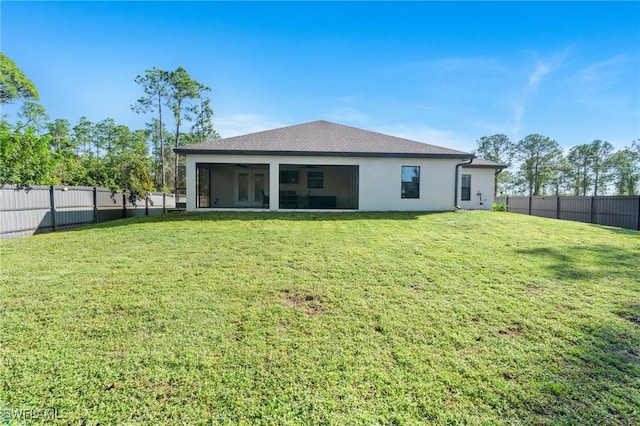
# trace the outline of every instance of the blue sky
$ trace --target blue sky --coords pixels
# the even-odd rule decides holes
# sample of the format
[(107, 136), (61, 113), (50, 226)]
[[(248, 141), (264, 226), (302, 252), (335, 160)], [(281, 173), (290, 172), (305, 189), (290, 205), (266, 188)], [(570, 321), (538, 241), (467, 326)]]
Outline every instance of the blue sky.
[(321, 119), (467, 151), (475, 148), (478, 137), (503, 132), (516, 141), (533, 132), (555, 139), (565, 148), (597, 139), (608, 140), (619, 149), (640, 138), (640, 2), (494, 2), (333, 2), (235, 3), (213, 2), (1, 2), (1, 49), (37, 84), (42, 102), (52, 119), (65, 118), (74, 123), (83, 115), (95, 122), (110, 117), (133, 128), (142, 128), (147, 117), (134, 114), (129, 107), (142, 93), (132, 80), (151, 66), (171, 70), (183, 65), (195, 79), (211, 87), (216, 127), (223, 137)]

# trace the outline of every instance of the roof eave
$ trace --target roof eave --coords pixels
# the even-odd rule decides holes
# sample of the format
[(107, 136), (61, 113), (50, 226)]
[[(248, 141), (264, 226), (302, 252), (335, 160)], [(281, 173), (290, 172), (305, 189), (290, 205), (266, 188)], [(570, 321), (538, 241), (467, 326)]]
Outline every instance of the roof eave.
[(479, 168), (496, 169), (500, 169), (500, 170), (508, 168), (508, 166), (506, 165), (499, 164), (495, 165), (477, 164), (472, 163), (470, 164), (466, 164), (461, 167), (466, 168)]
[(396, 158), (441, 158), (464, 159), (475, 158), (475, 154), (465, 153), (396, 153), (374, 152), (336, 152), (314, 151), (272, 151), (250, 150), (218, 150), (202, 149), (174, 148), (175, 154), (182, 154), (186, 155), (191, 154), (226, 155), (256, 155), (279, 156), (307, 156), (330, 157), (373, 157)]

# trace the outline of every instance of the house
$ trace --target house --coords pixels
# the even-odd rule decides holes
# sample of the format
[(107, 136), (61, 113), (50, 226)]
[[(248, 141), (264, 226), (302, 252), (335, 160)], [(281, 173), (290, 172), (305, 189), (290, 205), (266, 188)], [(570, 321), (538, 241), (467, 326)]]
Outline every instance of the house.
[(186, 211), (199, 211), (227, 209), (273, 210), (420, 211), (444, 211), (459, 208), (490, 208), (493, 202), (494, 184), (491, 178), (502, 165), (471, 167), (467, 164), (474, 158), (473, 154), (323, 121), (307, 123), (176, 148), (174, 152), (186, 156), (187, 198)]

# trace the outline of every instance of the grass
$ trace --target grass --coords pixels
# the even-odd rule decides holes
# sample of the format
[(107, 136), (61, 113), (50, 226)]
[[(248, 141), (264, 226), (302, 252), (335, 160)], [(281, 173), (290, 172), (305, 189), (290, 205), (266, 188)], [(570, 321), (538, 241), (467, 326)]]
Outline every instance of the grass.
[(190, 214), (135, 218), (0, 243), (0, 411), (7, 423), (39, 423), (47, 419), (15, 415), (27, 410), (55, 409), (61, 423), (78, 424), (548, 424), (637, 424), (640, 420), (640, 232), (504, 213), (465, 212), (457, 213), (250, 214), (238, 213)]

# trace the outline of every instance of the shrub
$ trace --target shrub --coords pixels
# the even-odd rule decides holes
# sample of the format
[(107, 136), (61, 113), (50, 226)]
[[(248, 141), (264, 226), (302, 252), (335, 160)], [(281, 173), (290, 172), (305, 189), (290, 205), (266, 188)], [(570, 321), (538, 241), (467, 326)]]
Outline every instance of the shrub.
[(508, 210), (508, 204), (506, 203), (493, 203), (492, 205), (492, 209), (495, 211), (507, 212)]

